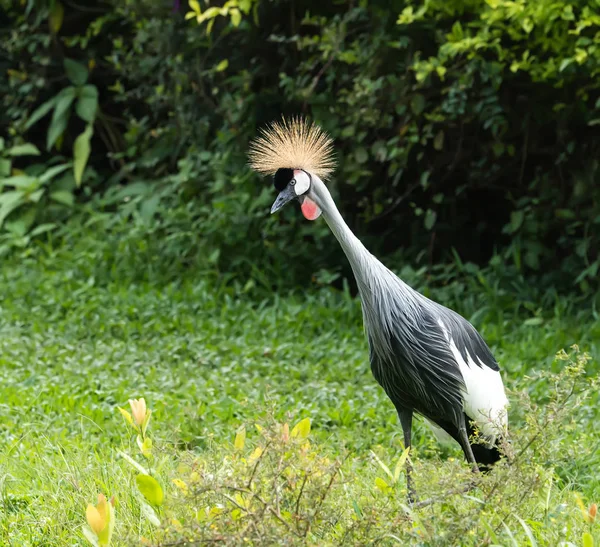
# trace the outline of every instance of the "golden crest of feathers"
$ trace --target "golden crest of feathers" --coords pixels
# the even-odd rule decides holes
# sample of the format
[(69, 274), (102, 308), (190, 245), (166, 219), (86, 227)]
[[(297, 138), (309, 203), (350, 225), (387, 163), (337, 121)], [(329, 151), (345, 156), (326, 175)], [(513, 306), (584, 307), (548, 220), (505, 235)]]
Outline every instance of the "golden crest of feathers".
[(249, 164), (252, 169), (262, 174), (274, 174), (280, 168), (302, 169), (316, 175), (323, 180), (327, 179), (333, 172), (336, 164), (333, 149), (333, 139), (318, 126), (298, 117), (289, 119), (282, 118), (281, 122), (273, 122), (265, 129), (261, 130), (261, 134), (251, 142), (249, 152)]

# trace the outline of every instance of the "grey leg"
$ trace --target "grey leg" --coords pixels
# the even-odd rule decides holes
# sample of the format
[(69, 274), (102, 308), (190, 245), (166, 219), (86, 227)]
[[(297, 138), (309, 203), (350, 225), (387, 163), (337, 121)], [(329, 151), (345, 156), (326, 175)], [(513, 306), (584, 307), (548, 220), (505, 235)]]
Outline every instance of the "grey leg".
[[(403, 432), (405, 448), (411, 448), (411, 435), (413, 411), (411, 410), (399, 410), (398, 414)], [(409, 459), (406, 462), (406, 476), (408, 496), (408, 501), (410, 505), (416, 501), (416, 493), (412, 479), (412, 465)]]
[(458, 431), (460, 439), (460, 443), (463, 450), (465, 454), (467, 460), (471, 465), (474, 473), (478, 473), (479, 469), (471, 447), (467, 433), (464, 415), (459, 417)]

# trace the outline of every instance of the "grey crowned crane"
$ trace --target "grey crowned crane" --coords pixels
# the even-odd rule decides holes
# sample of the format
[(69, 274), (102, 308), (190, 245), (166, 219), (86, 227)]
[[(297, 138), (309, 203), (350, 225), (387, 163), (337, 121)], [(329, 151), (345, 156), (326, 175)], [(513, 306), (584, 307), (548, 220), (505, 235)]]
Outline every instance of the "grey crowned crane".
[[(403, 433), (405, 446), (410, 448), (413, 413), (417, 413), (427, 419), (438, 437), (444, 432), (459, 443), (474, 471), (485, 469), (500, 458), (499, 444), (507, 430), (507, 400), (498, 364), (489, 348), (474, 327), (459, 314), (425, 297), (407, 285), (368, 251), (343, 220), (324, 181), (332, 174), (335, 167), (332, 139), (317, 126), (299, 118), (276, 122), (267, 127), (250, 145), (250, 166), (259, 173), (274, 176), (274, 186), (279, 193), (271, 209), (272, 214), (293, 200), (299, 201), (302, 213), (306, 219), (313, 221), (322, 215), (347, 256), (356, 279), (361, 300), (364, 325), (369, 344), (372, 373), (396, 407)], [(406, 469), (409, 500), (415, 499), (409, 463)], [(469, 441), (476, 430), (479, 434), (478, 442)]]

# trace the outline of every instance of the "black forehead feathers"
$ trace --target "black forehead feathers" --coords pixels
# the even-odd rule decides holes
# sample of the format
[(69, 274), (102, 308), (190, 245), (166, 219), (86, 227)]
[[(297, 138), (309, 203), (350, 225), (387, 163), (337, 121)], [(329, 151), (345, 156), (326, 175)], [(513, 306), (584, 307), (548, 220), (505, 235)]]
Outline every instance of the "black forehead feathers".
[(290, 168), (279, 168), (275, 174), (273, 179), (274, 185), (276, 190), (280, 192), (286, 187), (288, 183), (292, 180), (293, 176), (294, 170)]

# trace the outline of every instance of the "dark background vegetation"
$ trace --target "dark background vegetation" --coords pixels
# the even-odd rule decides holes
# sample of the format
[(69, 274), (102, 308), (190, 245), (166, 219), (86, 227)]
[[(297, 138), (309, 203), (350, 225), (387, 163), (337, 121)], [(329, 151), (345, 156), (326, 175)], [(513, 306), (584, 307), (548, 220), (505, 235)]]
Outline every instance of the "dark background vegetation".
[[(228, 1), (223, 11), (196, 18), (187, 1), (124, 0), (108, 2), (37, 0), (3, 2), (0, 20), (0, 130), (3, 138), (0, 176), (0, 252), (5, 256), (17, 248), (36, 248), (58, 238), (76, 246), (79, 232), (87, 227), (104, 233), (107, 246), (117, 232), (120, 246), (127, 246), (127, 234), (137, 234), (128, 256), (127, 276), (143, 279), (152, 271), (168, 278), (201, 272), (253, 289), (306, 285), (308, 278), (319, 284), (336, 284), (350, 272), (325, 223), (307, 224), (293, 208), (272, 219), (267, 210), (274, 196), (269, 182), (250, 172), (246, 165), (247, 144), (259, 127), (283, 114), (302, 114), (312, 118), (335, 137), (339, 166), (331, 186), (339, 206), (352, 228), (378, 256), (397, 269), (408, 264), (441, 284), (464, 273), (490, 267), (499, 281), (520, 285), (524, 292), (543, 290), (574, 293), (593, 303), (598, 288), (600, 208), (600, 7), (593, 0), (511, 3), (503, 0), (439, 1), (371, 1), (302, 2), (254, 0)], [(91, 267), (115, 273), (113, 253)]]

